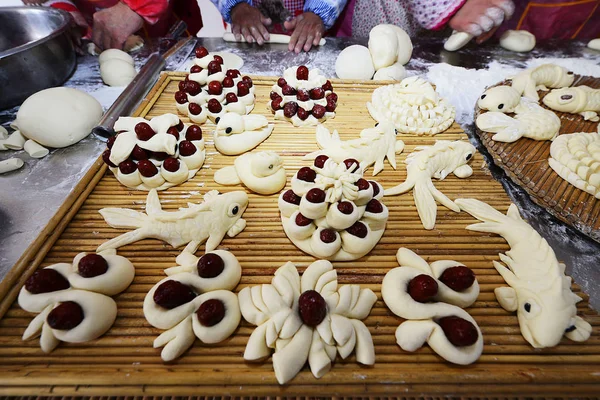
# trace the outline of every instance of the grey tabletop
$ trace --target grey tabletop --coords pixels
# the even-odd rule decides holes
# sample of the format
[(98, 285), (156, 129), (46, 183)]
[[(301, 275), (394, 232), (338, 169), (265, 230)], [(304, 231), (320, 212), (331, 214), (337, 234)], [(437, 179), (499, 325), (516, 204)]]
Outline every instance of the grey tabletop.
[[(36, 237), (104, 148), (104, 143), (91, 136), (73, 146), (51, 151), (50, 155), (40, 160), (30, 159), (26, 153), (0, 152), (0, 160), (16, 156), (22, 158), (27, 165), (18, 171), (0, 176), (0, 277), (2, 279)], [(548, 240), (560, 259), (566, 263), (567, 271), (590, 296), (592, 306), (597, 309), (600, 305), (600, 245), (562, 223), (531, 202), (526, 194), (509, 180), (500, 169), (490, 164), (491, 159), (474, 135), (472, 120), (468, 119), (461, 121), (471, 140), (485, 156), (493, 176), (501, 182), (526, 219)], [(435, 64), (444, 63), (474, 69), (486, 68), (495, 59), (509, 66), (523, 68), (529, 60), (536, 58), (580, 58), (600, 65), (600, 53), (592, 53), (580, 42), (550, 42), (537, 47), (533, 52), (524, 54), (507, 52), (492, 43), (479, 47), (472, 45), (456, 53), (444, 52), (441, 39), (423, 38), (414, 40), (413, 58), (406, 67), (410, 74), (424, 74)], [(335, 60), (341, 50), (351, 44), (366, 44), (366, 40), (330, 38), (325, 46), (307, 53), (296, 54), (288, 52), (286, 45), (267, 45), (260, 48), (252, 45), (224, 43), (220, 38), (199, 40), (211, 51), (230, 51), (242, 57), (245, 62), (242, 71), (247, 73), (279, 76), (287, 66), (304, 64), (311, 68), (319, 68), (326, 76), (333, 77), (335, 73)], [(90, 92), (98, 98), (106, 109), (119, 93), (119, 89), (106, 88), (101, 82), (97, 58), (90, 56), (83, 56), (78, 59), (78, 68), (65, 85)], [(144, 64), (150, 54), (157, 49), (157, 45), (151, 44), (134, 56), (138, 67)], [(0, 111), (0, 125), (7, 126), (15, 117), (18, 108)]]

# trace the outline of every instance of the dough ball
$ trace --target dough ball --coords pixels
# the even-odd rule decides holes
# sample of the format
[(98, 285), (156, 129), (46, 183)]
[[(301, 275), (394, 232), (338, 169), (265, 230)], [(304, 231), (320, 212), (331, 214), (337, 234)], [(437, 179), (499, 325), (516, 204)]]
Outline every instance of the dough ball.
[(396, 63), (392, 65), (378, 70), (373, 77), (373, 80), (391, 80), (400, 81), (406, 77), (406, 70), (400, 63)]
[(377, 25), (370, 31), (369, 35), (368, 48), (371, 54), (372, 59), (375, 71), (390, 66), (396, 62), (398, 54), (398, 38), (395, 31), (388, 25)]
[(113, 58), (101, 63), (100, 66), (100, 71), (102, 79), (108, 86), (127, 86), (135, 77), (137, 73), (133, 65), (129, 64), (128, 62), (117, 58)]
[(335, 68), (337, 76), (341, 79), (346, 79), (367, 80), (371, 80), (375, 71), (370, 52), (367, 47), (359, 45), (353, 45), (344, 49), (337, 58)]
[(535, 36), (529, 32), (524, 30), (507, 30), (500, 38), (499, 42), (501, 47), (511, 51), (520, 52), (528, 52), (532, 50), (535, 46), (536, 42)]
[(456, 51), (465, 46), (473, 37), (471, 34), (464, 32), (460, 32), (454, 31), (452, 35), (448, 38), (444, 44), (444, 49), (447, 51)]
[(587, 46), (589, 48), (600, 51), (600, 38), (598, 38), (590, 41)]
[(397, 63), (404, 65), (408, 63), (412, 55), (413, 47), (412, 42), (409, 35), (405, 31), (399, 27), (394, 25), (387, 25), (396, 32), (398, 43), (398, 52)]
[(123, 51), (118, 49), (109, 49), (102, 52), (99, 56), (98, 60), (100, 64), (112, 59), (119, 59), (128, 63), (133, 66), (135, 65), (133, 59), (130, 55)]
[(103, 114), (102, 106), (95, 98), (84, 92), (75, 89), (63, 87), (57, 87), (43, 90), (32, 95), (21, 106), (17, 114), (16, 124), (23, 135), (46, 147), (59, 148), (66, 147), (78, 142), (91, 133), (92, 128), (96, 126)]

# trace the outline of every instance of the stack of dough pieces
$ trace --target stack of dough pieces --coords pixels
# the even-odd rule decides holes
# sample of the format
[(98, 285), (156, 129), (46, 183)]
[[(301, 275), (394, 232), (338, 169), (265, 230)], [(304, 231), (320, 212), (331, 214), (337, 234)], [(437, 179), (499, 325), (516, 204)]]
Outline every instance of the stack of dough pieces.
[(403, 66), (410, 60), (413, 48), (410, 38), (406, 32), (397, 26), (389, 24), (382, 24), (374, 27), (370, 32), (369, 37), (368, 48), (360, 45), (349, 46), (341, 52), (336, 61), (336, 74), (340, 79), (383, 80), (394, 80), (399, 81), (406, 77), (406, 72)]
[(98, 58), (100, 65), (100, 71), (102, 79), (107, 85), (121, 87), (126, 86), (134, 79), (137, 74), (133, 58), (129, 54), (117, 49), (109, 49), (102, 52)]

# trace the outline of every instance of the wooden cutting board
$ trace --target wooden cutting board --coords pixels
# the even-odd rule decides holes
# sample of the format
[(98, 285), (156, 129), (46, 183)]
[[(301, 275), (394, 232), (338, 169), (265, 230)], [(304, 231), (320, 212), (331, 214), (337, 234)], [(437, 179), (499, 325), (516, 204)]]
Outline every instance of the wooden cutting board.
[[(340, 283), (358, 283), (373, 290), (379, 298), (366, 322), (375, 342), (376, 364), (372, 367), (359, 366), (352, 355), (346, 360), (337, 359), (332, 370), (318, 381), (306, 368), (286, 386), (277, 386), (270, 359), (262, 363), (246, 363), (241, 356), (253, 327), (244, 322), (227, 341), (211, 347), (197, 342), (180, 359), (166, 365), (160, 360), (160, 350), (152, 347), (153, 340), (161, 331), (150, 326), (143, 317), (142, 302), (149, 289), (164, 276), (163, 269), (174, 265), (179, 250), (152, 238), (121, 248), (118, 253), (129, 258), (137, 269), (133, 284), (116, 298), (119, 314), (113, 327), (100, 339), (82, 344), (61, 343), (51, 354), (43, 354), (37, 340), (22, 342), (21, 336), (34, 315), (20, 309), (14, 300), (25, 280), (37, 269), (58, 262), (70, 262), (79, 251), (92, 252), (101, 243), (125, 231), (108, 228), (97, 210), (107, 206), (143, 209), (147, 193), (131, 191), (120, 185), (99, 160), (32, 246), (0, 285), (0, 394), (27, 395), (78, 396), (92, 395), (111, 396), (153, 395), (158, 396), (204, 395), (209, 396), (408, 396), (415, 397), (448, 395), (491, 396), (585, 396), (598, 394), (600, 387), (600, 317), (589, 308), (587, 298), (575, 284), (574, 291), (586, 299), (578, 304), (579, 313), (594, 326), (592, 337), (584, 344), (564, 340), (556, 348), (535, 350), (521, 337), (516, 316), (501, 309), (492, 290), (505, 284), (491, 264), (508, 247), (501, 237), (464, 230), (474, 219), (466, 213), (456, 213), (439, 206), (436, 229), (429, 231), (422, 229), (411, 193), (384, 199), (391, 212), (384, 237), (369, 255), (355, 262), (335, 263)], [(483, 331), (485, 346), (480, 360), (467, 367), (446, 363), (427, 346), (413, 353), (404, 352), (395, 342), (394, 331), (403, 320), (392, 314), (381, 301), (380, 286), (386, 271), (396, 267), (395, 252), (403, 245), (429, 260), (454, 259), (474, 269), (482, 289), (478, 299), (468, 310)], [(284, 235), (277, 206), (277, 195), (261, 196), (249, 193), (250, 205), (244, 214), (248, 227), (235, 238), (226, 238), (219, 247), (232, 251), (242, 263), (243, 275), (238, 290), (249, 285), (269, 283), (276, 268), (291, 260), (303, 269), (315, 259), (298, 250)], [(338, 129), (344, 139), (356, 138), (363, 128), (374, 126), (365, 106), (378, 82), (332, 81), (340, 100), (336, 118), (325, 123), (329, 129)], [(207, 160), (197, 176), (186, 184), (158, 193), (164, 209), (172, 210), (189, 202), (198, 202), (208, 190), (234, 191), (241, 187), (220, 187), (212, 181), (213, 172), (235, 160), (217, 153), (211, 141), (211, 124), (203, 126), (207, 145)], [(435, 185), (450, 198), (475, 197), (505, 212), (510, 202), (501, 185), (490, 176), (479, 153), (473, 159), (474, 176), (462, 181), (452, 175)], [(315, 128), (294, 128), (284, 121), (275, 121), (275, 132), (257, 150), (275, 150), (283, 157), (289, 179), (300, 166), (308, 165), (301, 156), (316, 149)], [(136, 114), (151, 117), (167, 112), (176, 112), (173, 96), (184, 73), (163, 74)], [(398, 184), (407, 177), (403, 161), (416, 145), (432, 145), (436, 139), (467, 139), (456, 123), (446, 133), (431, 137), (401, 136), (406, 143), (406, 151), (397, 157), (399, 170), (395, 171), (386, 163), (384, 171), (375, 178), (386, 188)], [(265, 106), (275, 77), (254, 77), (257, 95), (255, 111), (273, 118)]]
[[(493, 158), (495, 163), (502, 168), (511, 179), (528, 193), (534, 202), (544, 208), (553, 215), (596, 241), (600, 243), (600, 200), (570, 184), (559, 176), (548, 164), (548, 159), (550, 155), (550, 141), (537, 141), (527, 138), (522, 138), (513, 143), (496, 142), (490, 138), (495, 134), (482, 131), (475, 127), (476, 132), (484, 145)], [(597, 132), (598, 122), (584, 121), (580, 115), (560, 112), (555, 112), (561, 118), (561, 128), (559, 134), (565, 134), (577, 132)], [(600, 88), (600, 78), (581, 76), (576, 75), (573, 86), (586, 85), (595, 88)], [(540, 92), (540, 104), (547, 109), (541, 100), (548, 92)], [(475, 118), (482, 112), (476, 105)], [(500, 84), (509, 84), (505, 82)]]

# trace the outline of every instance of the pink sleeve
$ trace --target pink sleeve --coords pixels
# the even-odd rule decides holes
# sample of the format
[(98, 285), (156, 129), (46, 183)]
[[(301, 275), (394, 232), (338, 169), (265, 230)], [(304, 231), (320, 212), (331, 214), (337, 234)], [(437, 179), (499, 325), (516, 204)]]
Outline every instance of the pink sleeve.
[(437, 30), (443, 28), (456, 12), (462, 7), (466, 0), (408, 0), (412, 14), (421, 26), (429, 30)]
[(155, 24), (159, 19), (165, 15), (168, 9), (168, 0), (120, 0), (150, 24)]

